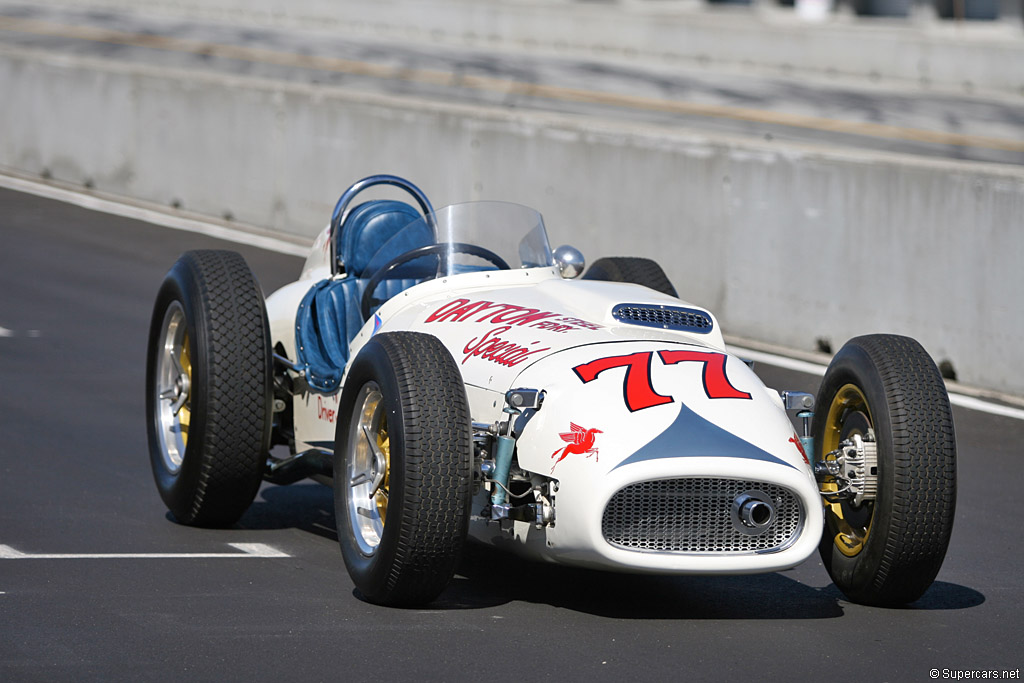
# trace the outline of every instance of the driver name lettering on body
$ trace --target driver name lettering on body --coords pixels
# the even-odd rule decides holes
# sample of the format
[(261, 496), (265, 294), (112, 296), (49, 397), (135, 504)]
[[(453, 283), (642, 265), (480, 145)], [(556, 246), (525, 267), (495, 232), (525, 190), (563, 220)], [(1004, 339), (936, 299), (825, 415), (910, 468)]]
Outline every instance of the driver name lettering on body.
[(325, 401), (324, 398), (318, 395), (317, 398), (317, 419), (321, 421), (325, 421), (330, 423), (334, 423), (337, 415), (338, 397), (337, 395), (330, 397)]

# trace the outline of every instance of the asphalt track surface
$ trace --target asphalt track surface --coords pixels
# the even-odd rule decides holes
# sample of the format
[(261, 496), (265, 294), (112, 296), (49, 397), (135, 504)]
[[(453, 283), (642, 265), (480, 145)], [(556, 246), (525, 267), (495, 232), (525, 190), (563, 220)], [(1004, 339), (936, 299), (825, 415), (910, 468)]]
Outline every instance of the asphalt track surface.
[[(367, 605), (355, 594), (336, 545), (331, 492), (321, 485), (264, 486), (253, 506), (234, 529), (204, 530), (180, 526), (169, 518), (152, 483), (144, 427), (144, 359), (151, 304), (163, 275), (180, 252), (195, 248), (230, 248), (243, 253), (267, 292), (297, 277), (300, 259), (117, 217), (0, 189), (0, 525), (0, 681), (166, 680), (735, 680), (925, 681), (931, 669), (1018, 671), (1024, 662), (1019, 648), (1024, 628), (1024, 594), (1019, 533), (1024, 421), (954, 408), (959, 447), (959, 501), (952, 545), (937, 582), (921, 601), (905, 609), (868, 608), (846, 602), (815, 557), (791, 571), (749, 577), (633, 577), (530, 564), (485, 549), (471, 548), (450, 587), (430, 609), (398, 610)], [(758, 366), (771, 387), (814, 390), (817, 377)], [(262, 544), (288, 557), (245, 555), (230, 543)]]
[(529, 110), (554, 111), (774, 140), (870, 149), (954, 159), (1024, 164), (1024, 110), (1017, 94), (970, 93), (799, 75), (763, 76), (700, 63), (660, 64), (638, 61), (560, 56), (522, 50), (494, 51), (455, 46), (449, 42), (401, 40), (387, 34), (374, 38), (338, 31), (317, 31), (161, 18), (105, 10), (61, 9), (0, 1), (0, 47), (7, 45), (72, 56), (78, 55), (279, 80), (313, 83), (364, 91)]

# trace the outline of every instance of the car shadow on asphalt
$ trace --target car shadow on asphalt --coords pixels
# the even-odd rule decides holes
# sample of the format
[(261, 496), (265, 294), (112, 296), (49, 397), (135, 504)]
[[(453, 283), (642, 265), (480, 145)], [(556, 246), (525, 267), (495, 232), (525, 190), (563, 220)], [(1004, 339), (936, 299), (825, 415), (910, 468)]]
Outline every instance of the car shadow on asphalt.
[[(846, 609), (855, 608), (832, 583), (820, 588), (807, 585), (783, 572), (744, 576), (655, 576), (620, 574), (532, 562), (475, 544), (468, 544), (453, 582), (430, 608), (443, 610), (485, 608), (515, 601), (544, 604), (615, 619), (824, 619), (842, 617)], [(919, 601), (901, 609), (908, 610), (946, 610), (976, 607), (985, 601), (984, 595), (974, 589), (938, 580)]]
[[(617, 619), (824, 619), (842, 617), (845, 609), (855, 608), (832, 583), (817, 589), (791, 577), (789, 572), (742, 576), (656, 576), (621, 574), (530, 561), (471, 541), (465, 548), (454, 578), (444, 592), (426, 608), (439, 611), (485, 609), (514, 602), (537, 603)], [(297, 529), (337, 542), (332, 489), (312, 482), (286, 486), (265, 486), (237, 526), (250, 530)], [(901, 610), (955, 610), (975, 607), (985, 602), (985, 596), (972, 588), (938, 580), (921, 599)]]
[(250, 530), (297, 529), (337, 542), (337, 534), (334, 516), (334, 505), (332, 488), (313, 482), (304, 482), (286, 486), (264, 485), (256, 499), (238, 523), (238, 527)]
[(622, 574), (545, 564), (521, 559), (490, 548), (468, 544), (454, 580), (431, 608), (440, 609), (469, 609), (489, 607), (516, 601), (544, 604), (609, 618), (624, 619), (821, 619), (841, 617), (843, 612), (838, 600), (839, 594), (805, 585), (781, 573), (752, 576), (657, 576)]

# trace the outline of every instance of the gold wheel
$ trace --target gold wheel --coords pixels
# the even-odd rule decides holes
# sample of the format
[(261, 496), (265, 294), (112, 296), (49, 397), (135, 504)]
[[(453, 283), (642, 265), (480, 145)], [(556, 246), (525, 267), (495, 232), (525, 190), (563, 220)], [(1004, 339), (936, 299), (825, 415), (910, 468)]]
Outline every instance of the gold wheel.
[(462, 377), (453, 357), (437, 337), (411, 332), (383, 332), (373, 336), (350, 362), (341, 394), (335, 440), (333, 488), (339, 545), (348, 570), (362, 598), (378, 604), (413, 606), (430, 602), (443, 590), (454, 573), (468, 530), (472, 496), (472, 424)]
[(825, 527), (818, 547), (822, 561), (836, 587), (850, 600), (863, 604), (893, 606), (915, 602), (933, 582), (947, 550), (955, 507), (955, 441), (950, 406), (941, 375), (927, 352), (915, 340), (895, 335), (866, 335), (849, 340), (833, 358), (821, 382), (812, 430), (816, 440), (815, 454), (818, 461), (831, 459), (828, 454), (843, 450), (838, 477), (822, 476), (821, 493), (827, 500), (823, 508)]
[[(866, 439), (873, 430), (873, 423), (869, 406), (863, 391), (855, 384), (847, 384), (839, 389), (829, 407), (824, 429), (821, 435), (821, 451), (827, 461), (828, 454), (838, 449), (841, 442), (857, 434)], [(825, 500), (825, 520), (827, 532), (831, 535), (836, 548), (846, 557), (854, 557), (862, 551), (870, 533), (875, 503), (867, 500), (858, 507), (847, 501), (831, 503)], [(835, 492), (839, 489), (835, 481), (820, 484), (822, 492)]]
[(374, 497), (382, 523), (386, 523), (386, 518), (389, 496), (390, 462), (390, 440), (387, 433), (387, 420), (385, 415), (381, 421), (381, 425), (376, 435), (378, 449), (383, 453), (385, 462), (384, 475), (379, 488), (375, 493)]
[[(180, 355), (179, 356), (179, 363), (183, 373), (187, 379), (187, 383), (191, 388), (192, 380), (192, 369), (190, 343), (188, 335), (186, 330), (183, 337)], [(187, 447), (188, 436), (191, 413), (191, 398), (189, 395), (179, 409), (178, 418), (182, 442), (185, 447)]]
[(253, 501), (264, 475), (273, 427), (273, 370), (267, 314), (259, 285), (241, 255), (225, 250), (186, 251), (169, 271), (157, 295), (150, 327), (146, 367), (146, 418), (150, 460), (157, 488), (168, 509), (179, 523), (201, 526), (227, 526), (237, 521)]

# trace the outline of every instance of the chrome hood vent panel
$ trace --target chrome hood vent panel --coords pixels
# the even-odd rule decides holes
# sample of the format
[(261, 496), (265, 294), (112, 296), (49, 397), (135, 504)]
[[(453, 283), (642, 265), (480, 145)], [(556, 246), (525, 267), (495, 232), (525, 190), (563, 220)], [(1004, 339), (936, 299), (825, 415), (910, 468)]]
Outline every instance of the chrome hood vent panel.
[(626, 303), (616, 305), (611, 312), (614, 318), (624, 323), (656, 328), (703, 334), (711, 333), (713, 326), (712, 317), (705, 312), (698, 309), (663, 305)]

